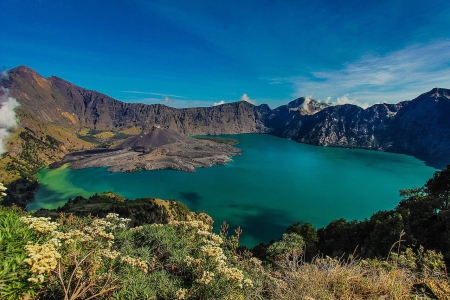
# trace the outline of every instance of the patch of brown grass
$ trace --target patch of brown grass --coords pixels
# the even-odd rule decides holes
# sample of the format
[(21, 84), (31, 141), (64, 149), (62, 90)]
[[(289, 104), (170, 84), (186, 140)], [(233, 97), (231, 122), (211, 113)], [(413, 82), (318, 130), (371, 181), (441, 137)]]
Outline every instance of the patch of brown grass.
[(344, 260), (316, 257), (312, 263), (302, 263), (292, 268), (292, 262), (287, 263), (285, 268), (279, 274), (277, 282), (272, 288), (273, 297), (277, 299), (428, 299), (424, 294), (413, 293), (413, 285), (417, 283), (425, 283), (439, 299), (450, 299), (450, 284), (447, 276), (422, 279), (416, 274), (405, 268), (401, 268), (387, 262), (378, 260), (358, 260), (354, 259)]

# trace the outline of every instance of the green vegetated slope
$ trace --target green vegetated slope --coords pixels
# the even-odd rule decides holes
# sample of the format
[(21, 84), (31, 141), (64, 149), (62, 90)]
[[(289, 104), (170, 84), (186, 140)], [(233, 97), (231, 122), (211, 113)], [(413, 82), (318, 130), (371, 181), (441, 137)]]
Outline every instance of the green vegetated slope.
[(110, 213), (115, 213), (124, 218), (130, 219), (129, 226), (132, 227), (141, 226), (145, 224), (160, 223), (167, 223), (172, 220), (188, 221), (193, 219), (202, 220), (205, 224), (212, 225), (213, 221), (207, 214), (201, 213), (191, 212), (187, 206), (180, 202), (173, 200), (166, 201), (158, 198), (140, 198), (133, 200), (124, 199), (124, 197), (111, 192), (105, 192), (100, 194), (96, 194), (88, 198), (80, 196), (70, 200), (63, 206), (53, 210), (42, 209), (33, 213), (37, 217), (50, 217), (55, 220), (62, 214), (72, 214), (81, 217), (92, 216), (104, 218)]
[[(239, 239), (243, 233), (239, 227), (233, 230), (224, 222), (218, 235), (212, 232), (211, 220), (203, 214), (192, 213), (181, 203), (150, 198), (129, 201), (118, 195), (108, 192), (87, 198), (77, 197), (55, 211), (42, 210), (31, 216), (17, 208), (0, 208), (0, 253), (3, 267), (0, 273), (0, 296), (5, 299), (27, 298), (35, 299), (180, 299), (450, 299), (450, 284), (445, 264), (450, 258), (449, 219), (450, 167), (436, 173), (423, 187), (402, 191), (404, 198), (394, 210), (375, 213), (370, 219), (361, 222), (338, 220), (317, 231), (309, 224), (294, 223), (279, 240), (250, 249), (239, 245)], [(49, 214), (53, 219), (41, 217)]]

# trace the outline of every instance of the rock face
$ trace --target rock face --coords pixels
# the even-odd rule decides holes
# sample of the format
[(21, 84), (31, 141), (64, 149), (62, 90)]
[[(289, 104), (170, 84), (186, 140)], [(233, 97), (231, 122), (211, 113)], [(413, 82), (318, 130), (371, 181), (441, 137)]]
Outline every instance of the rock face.
[(166, 169), (166, 168), (191, 172), (195, 172), (195, 168), (200, 167), (210, 167), (215, 164), (223, 165), (230, 161), (229, 156), (239, 155), (241, 150), (232, 146), (205, 140), (196, 139), (188, 137), (168, 128), (153, 127), (146, 132), (130, 138), (124, 141), (121, 145), (116, 148), (108, 149), (97, 149), (74, 152), (66, 155), (62, 161), (50, 165), (50, 168), (56, 168), (66, 163), (70, 163), (70, 168), (77, 169), (92, 167), (110, 167), (109, 170), (114, 172), (119, 171), (126, 172), (143, 169), (147, 170)]
[(134, 126), (148, 128), (154, 125), (166, 126), (183, 134), (220, 134), (259, 133), (268, 131), (263, 121), (270, 112), (270, 108), (266, 105), (255, 106), (243, 101), (212, 107), (200, 108), (177, 109), (158, 104), (150, 105), (122, 102), (97, 92), (84, 89), (74, 85), (57, 77), (53, 76), (46, 79), (27, 67), (22, 66), (11, 70), (8, 79), (3, 82), (6, 88), (10, 88), (10, 95), (18, 100), (20, 104), (27, 108), (37, 117), (47, 123), (51, 123), (66, 127), (85, 127), (97, 130), (123, 130)]
[(246, 102), (237, 102), (213, 107), (201, 108), (176, 109), (161, 105), (152, 105), (125, 103), (113, 99), (105, 95), (78, 87), (57, 77), (44, 78), (28, 67), (19, 67), (10, 71), (9, 76), (2, 84), (10, 90), (10, 95), (16, 98), (29, 115), (43, 123), (73, 131), (82, 127), (100, 131), (107, 130), (118, 131), (133, 127), (147, 129), (157, 125), (170, 128), (182, 134), (217, 134), (268, 133), (309, 144), (338, 147), (358, 148), (403, 153), (419, 157), (434, 167), (443, 167), (450, 162), (450, 90), (436, 88), (410, 101), (406, 101), (395, 104), (377, 104), (365, 109), (352, 105), (331, 106), (308, 98), (299, 98), (286, 105), (272, 110), (266, 105), (255, 106)]
[(273, 129), (271, 133), (278, 136), (292, 139), (299, 142), (317, 145), (339, 147), (369, 149), (408, 154), (425, 160), (429, 164), (441, 168), (450, 162), (450, 94), (450, 90), (437, 88), (423, 94), (413, 100), (401, 102), (397, 104), (376, 104), (366, 109), (353, 105), (343, 105), (326, 107), (313, 114), (301, 114), (285, 106), (275, 109), (265, 124)]

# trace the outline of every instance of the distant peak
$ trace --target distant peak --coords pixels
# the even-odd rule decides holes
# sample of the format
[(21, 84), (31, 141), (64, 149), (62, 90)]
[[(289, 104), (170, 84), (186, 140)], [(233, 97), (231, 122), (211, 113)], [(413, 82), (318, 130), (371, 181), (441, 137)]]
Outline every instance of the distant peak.
[(303, 97), (299, 97), (301, 98), (298, 98), (288, 103), (287, 106), (288, 108), (293, 109), (297, 108), (302, 105), (305, 101), (305, 98)]
[(17, 67), (12, 69), (8, 72), (15, 73), (25, 73), (36, 74), (38, 73), (34, 70), (26, 66), (19, 66)]
[(441, 88), (433, 88), (429, 93), (428, 91), (429, 97), (437, 99), (443, 97), (450, 99), (450, 90)]
[(8, 76), (10, 76), (22, 78), (26, 80), (30, 80), (32, 79), (36, 80), (40, 78), (42, 78), (36, 71), (26, 66), (19, 66), (8, 71)]
[(291, 111), (298, 111), (303, 115), (312, 115), (329, 106), (329, 104), (323, 103), (313, 99), (307, 96), (308, 97), (301, 97), (296, 99), (292, 101), (287, 104), (287, 108)]

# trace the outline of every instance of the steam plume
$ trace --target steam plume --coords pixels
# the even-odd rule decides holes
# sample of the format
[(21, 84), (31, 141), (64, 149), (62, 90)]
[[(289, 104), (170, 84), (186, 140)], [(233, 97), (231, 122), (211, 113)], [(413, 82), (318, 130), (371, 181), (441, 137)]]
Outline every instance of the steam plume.
[[(14, 109), (20, 105), (15, 98), (9, 97), (9, 90), (0, 85), (0, 155), (6, 152), (5, 143), (10, 134), (9, 128), (10, 129), (18, 124), (18, 120), (16, 115)], [(4, 70), (1, 74), (1, 79), (7, 78), (7, 74)]]

